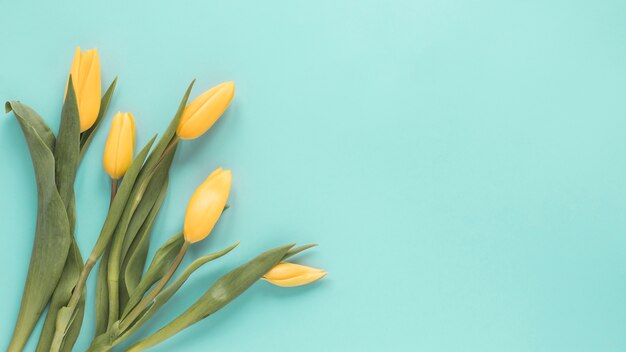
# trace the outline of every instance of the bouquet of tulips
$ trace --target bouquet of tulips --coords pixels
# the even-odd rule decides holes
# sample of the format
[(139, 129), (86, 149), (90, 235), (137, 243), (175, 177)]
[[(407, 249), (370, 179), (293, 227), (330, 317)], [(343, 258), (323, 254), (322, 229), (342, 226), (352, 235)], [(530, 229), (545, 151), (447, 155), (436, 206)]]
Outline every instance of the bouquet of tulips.
[[(115, 346), (129, 338), (169, 301), (198, 268), (229, 253), (240, 243), (201, 257), (175, 276), (176, 272), (189, 247), (208, 236), (226, 208), (231, 185), (232, 173), (219, 167), (198, 187), (188, 203), (182, 230), (160, 246), (146, 267), (152, 227), (166, 196), (170, 169), (179, 143), (184, 140), (195, 139), (207, 131), (225, 111), (233, 98), (235, 87), (233, 82), (222, 83), (208, 90), (187, 105), (194, 81), (190, 84), (169, 126), (158, 140), (155, 135), (134, 157), (135, 141), (135, 123), (132, 113), (117, 113), (112, 122), (103, 157), (104, 168), (111, 178), (111, 202), (104, 224), (92, 250), (85, 260), (76, 243), (75, 222), (82, 210), (75, 207), (74, 180), (81, 160), (104, 119), (116, 85), (116, 78), (102, 96), (99, 57), (96, 49), (83, 52), (78, 47), (71, 67), (66, 88), (59, 130), (56, 137), (45, 122), (33, 109), (18, 101), (6, 102), (6, 111), (14, 113), (26, 139), (34, 167), (38, 198), (37, 220), (32, 253), (18, 317), (8, 351), (22, 351), (44, 309), (48, 308), (36, 351), (71, 351), (79, 335), (83, 321), (86, 294), (95, 294), (96, 332), (88, 351), (112, 351)], [(261, 278), (278, 286), (298, 286), (310, 283), (324, 277), (326, 272), (284, 261), (288, 258), (314, 245), (295, 247), (291, 244), (268, 250), (222, 276), (203, 295), (176, 318), (148, 337), (134, 343), (127, 351), (141, 351), (157, 344), (218, 311)], [(86, 291), (87, 278), (98, 261), (96, 291)]]

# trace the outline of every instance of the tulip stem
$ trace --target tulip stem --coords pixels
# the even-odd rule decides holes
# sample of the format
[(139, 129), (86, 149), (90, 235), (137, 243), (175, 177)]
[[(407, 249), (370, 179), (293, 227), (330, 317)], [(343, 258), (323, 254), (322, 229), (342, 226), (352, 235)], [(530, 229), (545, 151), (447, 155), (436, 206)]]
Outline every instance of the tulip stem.
[(187, 241), (185, 241), (171, 266), (155, 287), (136, 305), (120, 323), (119, 327), (122, 332), (126, 330), (155, 298), (170, 280), (180, 264), (191, 243)]
[(111, 192), (110, 203), (110, 208), (117, 193), (118, 188), (119, 184), (119, 180), (113, 179), (111, 179)]
[(170, 141), (158, 160), (156, 165), (160, 164), (160, 163), (163, 159), (173, 147), (177, 144), (180, 139), (178, 136), (179, 135), (174, 135), (174, 137)]

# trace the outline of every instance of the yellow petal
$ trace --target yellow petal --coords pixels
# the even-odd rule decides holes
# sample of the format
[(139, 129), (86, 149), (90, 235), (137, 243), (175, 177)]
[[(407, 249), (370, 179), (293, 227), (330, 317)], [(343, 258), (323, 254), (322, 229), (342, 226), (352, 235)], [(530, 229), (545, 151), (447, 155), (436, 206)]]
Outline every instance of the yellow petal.
[[(74, 89), (77, 95), (77, 83), (79, 79), (79, 70), (82, 54), (80, 47), (77, 47), (75, 53), (73, 61), (70, 70), (70, 76), (72, 77), (73, 85)], [(65, 99), (67, 92), (67, 86), (69, 83), (69, 75), (68, 77), (68, 81), (66, 82), (66, 86), (64, 95), (64, 99)]]
[(85, 51), (81, 61), (79, 74), (80, 80), (78, 99), (79, 107), (79, 112), (81, 123), (81, 132), (90, 128), (95, 122), (99, 112), (101, 100), (101, 74), (99, 57), (96, 49)]
[[(80, 47), (77, 47), (70, 71), (76, 96), (80, 120), (80, 131), (83, 132), (91, 127), (95, 122), (99, 112), (101, 101), (101, 74), (100, 63), (97, 49), (87, 50), (82, 54)], [(67, 93), (67, 83), (66, 85), (64, 99)]]
[(132, 162), (135, 136), (135, 125), (134, 118), (131, 113), (124, 113), (118, 112), (114, 118), (112, 123), (110, 132), (106, 142), (103, 160), (105, 170), (110, 175), (112, 179), (118, 179), (123, 176)]
[(328, 274), (324, 270), (286, 262), (281, 262), (264, 275), (265, 280), (275, 285), (285, 287), (292, 287), (305, 285), (321, 279)]
[(200, 241), (209, 235), (219, 218), (227, 201), (232, 180), (232, 175), (230, 170), (224, 170), (218, 168), (196, 189), (189, 202), (186, 212), (184, 226), (184, 237), (186, 241), (193, 243)]
[(182, 139), (193, 139), (198, 137), (207, 131), (219, 118), (224, 112), (230, 103), (234, 95), (235, 86), (233, 82), (224, 82), (210, 89), (198, 97), (186, 107), (181, 118), (177, 131), (178, 136)]

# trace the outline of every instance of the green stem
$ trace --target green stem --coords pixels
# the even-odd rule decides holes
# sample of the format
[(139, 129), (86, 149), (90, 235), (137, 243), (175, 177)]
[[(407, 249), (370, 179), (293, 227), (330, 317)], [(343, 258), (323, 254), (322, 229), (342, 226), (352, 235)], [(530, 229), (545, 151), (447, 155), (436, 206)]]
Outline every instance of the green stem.
[(118, 188), (119, 184), (119, 180), (111, 179), (111, 192), (110, 203), (110, 208), (117, 193)]
[(191, 243), (187, 241), (185, 241), (178, 254), (171, 266), (155, 287), (145, 296), (143, 298), (119, 324), (120, 331), (125, 331), (139, 316), (162, 290), (172, 277), (180, 264)]
[(160, 157), (155, 165), (155, 168), (159, 165), (164, 158), (174, 146), (178, 143), (180, 139), (177, 134), (175, 134), (172, 139), (164, 150)]

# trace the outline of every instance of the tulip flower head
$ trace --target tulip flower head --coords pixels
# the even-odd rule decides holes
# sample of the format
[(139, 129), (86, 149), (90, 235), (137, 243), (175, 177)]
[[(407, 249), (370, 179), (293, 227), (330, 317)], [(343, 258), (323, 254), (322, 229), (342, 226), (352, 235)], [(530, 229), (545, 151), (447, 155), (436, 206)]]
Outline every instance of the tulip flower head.
[(210, 89), (198, 97), (187, 106), (184, 111), (177, 129), (177, 134), (180, 139), (194, 139), (205, 133), (219, 118), (224, 112), (230, 103), (234, 95), (235, 86), (234, 82), (224, 82)]
[(230, 170), (225, 170), (218, 168), (196, 189), (189, 202), (186, 212), (184, 223), (184, 237), (186, 241), (193, 243), (200, 241), (209, 235), (219, 218), (225, 206), (229, 195), (232, 178), (232, 174)]
[(101, 101), (101, 80), (100, 63), (97, 49), (87, 50), (83, 53), (79, 47), (77, 47), (70, 71), (77, 102), (80, 120), (80, 131), (83, 132), (90, 128), (95, 122), (99, 113)]
[(132, 162), (135, 142), (135, 122), (132, 114), (128, 112), (118, 112), (115, 116), (112, 123), (110, 132), (106, 142), (104, 153), (103, 162), (106, 172), (110, 175), (112, 179), (116, 180), (120, 178), (125, 174)]
[(328, 274), (323, 270), (287, 262), (281, 262), (275, 266), (262, 277), (267, 281), (275, 285), (283, 287), (292, 287), (305, 285), (321, 279)]

